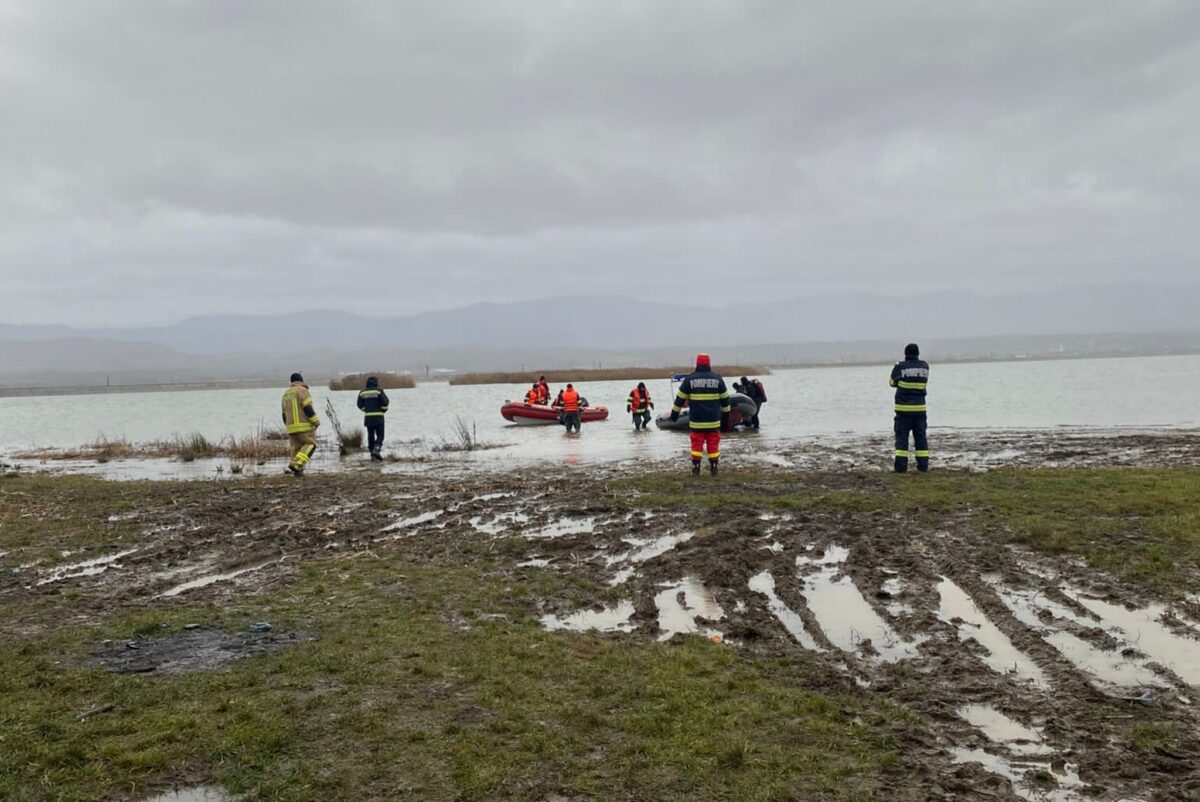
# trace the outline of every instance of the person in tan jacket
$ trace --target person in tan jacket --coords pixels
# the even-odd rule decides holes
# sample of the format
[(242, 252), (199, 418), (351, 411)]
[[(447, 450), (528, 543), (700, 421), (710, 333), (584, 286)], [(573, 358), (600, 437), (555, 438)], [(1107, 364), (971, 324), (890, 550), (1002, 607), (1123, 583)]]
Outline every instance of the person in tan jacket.
[(282, 418), (290, 441), (293, 457), (287, 468), (292, 474), (298, 477), (303, 475), (305, 467), (311, 458), (316, 446), (316, 431), (321, 423), (313, 407), (312, 396), (300, 373), (293, 373), (290, 380), (291, 384), (282, 397)]

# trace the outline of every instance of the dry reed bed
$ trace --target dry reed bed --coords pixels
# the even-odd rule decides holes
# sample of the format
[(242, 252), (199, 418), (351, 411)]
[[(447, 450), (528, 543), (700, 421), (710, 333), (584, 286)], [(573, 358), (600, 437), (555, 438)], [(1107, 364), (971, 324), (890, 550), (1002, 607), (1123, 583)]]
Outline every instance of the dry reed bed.
[(411, 375), (388, 372), (369, 372), (367, 373), (351, 373), (329, 380), (329, 389), (334, 391), (359, 390), (365, 387), (366, 379), (371, 376), (378, 378), (380, 387), (384, 389), (407, 389), (415, 387), (415, 380)]
[(14, 456), (21, 459), (62, 460), (92, 460), (103, 463), (116, 459), (145, 458), (176, 458), (186, 462), (204, 458), (226, 457), (237, 462), (262, 462), (291, 456), (286, 433), (273, 431), (263, 431), (242, 437), (231, 436), (219, 441), (213, 441), (199, 433), (176, 435), (170, 439), (135, 444), (123, 438), (101, 437), (89, 444), (74, 449), (51, 449), (22, 453)]
[[(512, 372), (477, 372), (460, 374), (449, 379), (451, 385), (507, 384), (531, 384), (544, 374), (548, 383), (621, 380), (644, 380), (648, 378), (665, 378), (674, 374), (691, 372), (695, 368), (690, 367), (628, 367), (597, 369), (558, 370), (528, 373)], [(764, 366), (742, 365), (718, 365), (713, 368), (717, 373), (729, 378), (755, 375), (770, 375), (770, 370)]]

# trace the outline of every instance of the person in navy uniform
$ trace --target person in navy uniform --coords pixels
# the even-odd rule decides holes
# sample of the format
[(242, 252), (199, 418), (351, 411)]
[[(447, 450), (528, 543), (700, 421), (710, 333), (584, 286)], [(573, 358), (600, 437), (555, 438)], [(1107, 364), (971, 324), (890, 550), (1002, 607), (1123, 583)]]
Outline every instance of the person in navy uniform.
[(930, 454), (927, 436), (927, 411), (926, 396), (930, 369), (928, 363), (921, 359), (918, 344), (910, 343), (905, 348), (905, 360), (894, 364), (888, 384), (895, 389), (895, 417), (894, 421), (895, 443), (894, 472), (907, 473), (909, 458), (909, 447), (910, 433), (916, 449), (917, 471), (924, 472), (928, 471)]
[(359, 393), (357, 400), (357, 407), (364, 412), (364, 425), (367, 431), (369, 451), (373, 461), (382, 461), (381, 449), (383, 444), (385, 428), (385, 416), (389, 408), (389, 398), (379, 384), (378, 377), (372, 376), (366, 380), (365, 388)]
[(710, 473), (717, 476), (720, 453), (721, 430), (730, 413), (730, 395), (723, 378), (711, 369), (711, 361), (708, 354), (698, 354), (695, 371), (683, 379), (678, 388), (670, 416), (671, 421), (677, 421), (683, 407), (688, 405), (691, 446), (692, 476), (700, 475), (702, 458), (707, 449)]

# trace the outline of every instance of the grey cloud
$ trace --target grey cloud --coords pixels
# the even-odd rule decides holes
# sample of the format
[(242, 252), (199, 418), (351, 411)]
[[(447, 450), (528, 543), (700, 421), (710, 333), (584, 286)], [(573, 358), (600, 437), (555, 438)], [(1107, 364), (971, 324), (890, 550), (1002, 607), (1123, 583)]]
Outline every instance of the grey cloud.
[(364, 312), (417, 311), (487, 298), (634, 291), (692, 303), (865, 287), (898, 291), (946, 286), (994, 290), (1139, 278), (1194, 280), (1200, 163), (1194, 145), (1200, 110), (1200, 5), (1184, 0), (973, 3), (805, 2), (313, 2), (9, 2), (0, 7), (0, 292), (25, 299), (9, 320), (166, 321), (191, 313), (337, 306)]

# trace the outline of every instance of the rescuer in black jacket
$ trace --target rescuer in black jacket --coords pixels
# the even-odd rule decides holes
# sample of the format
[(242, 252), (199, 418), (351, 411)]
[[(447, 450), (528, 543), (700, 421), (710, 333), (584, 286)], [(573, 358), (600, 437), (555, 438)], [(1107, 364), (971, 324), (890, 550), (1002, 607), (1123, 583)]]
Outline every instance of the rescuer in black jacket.
[(384, 438), (385, 426), (385, 415), (388, 411), (389, 401), (387, 394), (379, 387), (379, 382), (377, 377), (372, 376), (367, 379), (365, 387), (359, 394), (357, 400), (357, 407), (364, 412), (364, 422), (368, 435), (368, 445), (372, 461), (382, 461), (381, 451)]
[(905, 348), (905, 359), (894, 366), (888, 383), (895, 388), (895, 453), (894, 470), (899, 473), (907, 472), (908, 465), (910, 432), (915, 445), (918, 471), (925, 472), (929, 466), (929, 449), (927, 437), (927, 412), (926, 399), (929, 365), (919, 358), (919, 348), (917, 344), (908, 344)]

